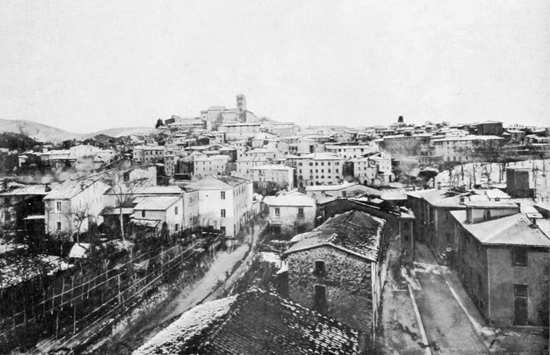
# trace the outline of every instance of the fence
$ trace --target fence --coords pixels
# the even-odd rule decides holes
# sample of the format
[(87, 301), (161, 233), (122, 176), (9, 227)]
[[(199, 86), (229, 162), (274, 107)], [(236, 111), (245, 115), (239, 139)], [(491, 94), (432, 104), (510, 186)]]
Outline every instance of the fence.
[(162, 283), (180, 275), (183, 270), (190, 271), (200, 266), (196, 259), (208, 251), (207, 243), (200, 239), (186, 246), (178, 244), (168, 249), (143, 253), (135, 256), (123, 264), (112, 267), (99, 274), (79, 277), (74, 275), (61, 278), (44, 290), (40, 299), (25, 303), (24, 309), (0, 320), (0, 352), (4, 352), (19, 342), (31, 342), (39, 338), (50, 337), (57, 338), (73, 334), (102, 320), (110, 315), (114, 315), (131, 307)]

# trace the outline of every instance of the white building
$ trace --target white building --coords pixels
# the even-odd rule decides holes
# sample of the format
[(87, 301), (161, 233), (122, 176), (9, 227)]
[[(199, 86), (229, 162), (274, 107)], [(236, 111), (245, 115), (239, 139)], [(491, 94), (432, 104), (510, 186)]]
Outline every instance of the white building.
[(301, 233), (313, 228), (316, 214), (316, 203), (314, 199), (304, 194), (297, 192), (289, 192), (291, 193), (282, 194), (278, 196), (266, 196), (263, 201), (267, 208), (268, 212), (268, 222), (272, 231), (283, 233)]
[(245, 123), (239, 122), (228, 122), (223, 124), (218, 127), (218, 131), (225, 133), (225, 140), (230, 141), (239, 140), (251, 138), (257, 135), (260, 131), (260, 123), (249, 122)]
[(252, 175), (252, 168), (269, 164), (269, 160), (264, 157), (251, 157), (244, 155), (246, 156), (240, 156), (235, 163), (236, 171), (235, 169), (234, 175), (243, 178), (250, 179)]
[(164, 158), (165, 147), (157, 145), (141, 145), (133, 147), (133, 157), (134, 161), (140, 164), (149, 164), (154, 163), (160, 161)]
[(227, 169), (227, 164), (230, 156), (226, 155), (217, 154), (208, 156), (206, 155), (195, 155), (193, 159), (193, 174), (196, 176), (219, 175), (225, 174)]
[(297, 182), (297, 186), (326, 185), (337, 184), (341, 182), (342, 178), (342, 171), (344, 160), (343, 158), (331, 153), (315, 153), (306, 155), (298, 157), (293, 157), (288, 159), (296, 168)]
[(102, 221), (100, 214), (104, 206), (104, 194), (110, 187), (99, 179), (94, 180), (79, 179), (81, 180), (69, 180), (56, 187), (44, 197), (45, 211), (45, 233), (52, 235), (82, 233), (87, 231), (90, 223), (95, 223), (99, 225)]
[(275, 183), (282, 187), (287, 187), (285, 188), (290, 189), (294, 187), (294, 169), (290, 167), (284, 165), (276, 164), (270, 164), (268, 165), (263, 165), (257, 166), (250, 168), (250, 179), (255, 182), (270, 182)]
[(239, 232), (249, 221), (252, 216), (251, 210), (252, 206), (253, 189), (252, 182), (248, 180), (230, 176), (217, 177), (209, 176), (202, 179), (183, 184), (186, 191), (198, 191), (199, 226), (211, 226), (217, 229), (224, 231), (227, 236), (236, 236)]
[(434, 155), (441, 158), (444, 162), (460, 162), (485, 161), (497, 154), (504, 140), (502, 137), (494, 136), (469, 135), (467, 136), (460, 136), (448, 137), (440, 139), (434, 139), (430, 142), (434, 145)]
[(184, 207), (183, 206), (183, 201), (181, 196), (157, 196), (155, 197), (145, 197), (139, 198), (139, 201), (134, 208), (134, 211), (131, 217), (132, 222), (136, 224), (145, 224), (149, 226), (153, 225), (160, 231), (165, 223), (169, 234), (177, 233), (183, 230), (182, 224)]
[(386, 184), (392, 181), (394, 176), (392, 172), (391, 157), (389, 154), (381, 152), (367, 157), (355, 158), (350, 160), (353, 164), (353, 175), (359, 182), (374, 185)]
[(346, 182), (341, 184), (335, 185), (326, 185), (306, 186), (306, 194), (316, 200), (323, 198), (330, 197), (346, 197), (359, 196), (364, 194), (375, 195), (380, 195), (380, 191), (357, 183), (350, 183)]
[(342, 157), (347, 159), (352, 158), (358, 158), (370, 153), (375, 152), (379, 149), (377, 146), (365, 144), (363, 145), (355, 145), (329, 144), (325, 144), (325, 151)]

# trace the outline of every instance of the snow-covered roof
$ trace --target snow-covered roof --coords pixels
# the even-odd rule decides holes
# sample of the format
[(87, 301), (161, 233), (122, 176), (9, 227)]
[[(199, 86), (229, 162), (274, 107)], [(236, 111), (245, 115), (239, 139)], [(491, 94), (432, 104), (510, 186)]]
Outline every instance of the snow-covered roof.
[(46, 276), (51, 276), (60, 271), (69, 269), (73, 265), (66, 262), (58, 256), (40, 254), (35, 256), (19, 256), (11, 258), (4, 258), (0, 259), (0, 289), (11, 287), (36, 277), (40, 275), (44, 272)]
[(202, 304), (188, 311), (134, 352), (134, 355), (149, 354), (201, 354), (206, 353), (255, 354), (359, 354), (358, 331), (307, 308), (282, 298), (278, 295), (257, 289), (253, 289), (237, 295)]
[(518, 213), (503, 217), (475, 223), (466, 223), (466, 211), (460, 210), (450, 212), (456, 221), (475, 238), (483, 244), (494, 245), (517, 245), (550, 248), (550, 238), (543, 233), (539, 228), (533, 226), (529, 218), (522, 213)]
[(154, 197), (145, 197), (140, 200), (134, 208), (134, 210), (158, 210), (163, 211), (169, 208), (177, 202), (181, 200), (181, 197), (177, 196), (178, 197), (172, 196), (158, 196)]
[(296, 243), (284, 253), (284, 256), (301, 251), (324, 246), (332, 247), (353, 255), (372, 261), (377, 261), (378, 251), (382, 229), (385, 225), (385, 220), (370, 215), (364, 212), (353, 210), (335, 216), (329, 219), (312, 231), (295, 236), (291, 241)]
[(291, 193), (282, 194), (278, 196), (266, 196), (263, 201), (266, 205), (271, 206), (315, 206), (315, 200), (306, 195), (302, 193), (296, 192), (289, 192)]

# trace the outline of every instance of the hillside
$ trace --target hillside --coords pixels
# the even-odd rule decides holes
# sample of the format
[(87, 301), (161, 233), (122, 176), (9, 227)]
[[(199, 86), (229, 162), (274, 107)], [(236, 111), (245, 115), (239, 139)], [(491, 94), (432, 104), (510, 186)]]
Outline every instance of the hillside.
[(84, 134), (70, 132), (54, 127), (32, 121), (20, 120), (12, 120), (0, 119), (0, 133), (9, 132), (20, 134), (27, 136), (41, 142), (49, 142), (56, 143), (72, 139), (82, 139), (91, 138), (97, 135), (105, 135), (113, 137), (118, 137), (130, 135), (140, 135), (149, 134), (154, 131), (154, 127), (126, 127), (105, 129), (95, 132)]
[(12, 120), (0, 119), (0, 132), (9, 132), (21, 134), (42, 142), (59, 142), (70, 139), (79, 138), (81, 135), (73, 133), (57, 128), (32, 121), (20, 120)]

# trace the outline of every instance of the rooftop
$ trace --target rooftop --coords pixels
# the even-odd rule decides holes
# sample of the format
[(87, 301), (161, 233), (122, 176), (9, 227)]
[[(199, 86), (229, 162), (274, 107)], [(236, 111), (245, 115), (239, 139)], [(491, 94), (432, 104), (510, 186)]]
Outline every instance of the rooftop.
[(156, 196), (154, 197), (143, 197), (137, 204), (134, 208), (134, 210), (158, 210), (163, 211), (174, 205), (177, 201), (181, 200), (181, 197)]
[(183, 183), (186, 189), (193, 190), (207, 190), (211, 189), (218, 190), (226, 190), (239, 185), (249, 182), (248, 180), (241, 178), (233, 176), (222, 176), (216, 177), (212, 176), (208, 176), (199, 180), (195, 180), (187, 183)]
[(358, 332), (345, 325), (309, 309), (282, 298), (275, 294), (256, 289), (233, 296), (202, 304), (188, 311), (134, 352), (135, 355), (150, 354), (286, 354), (358, 354)]
[(285, 255), (322, 246), (331, 246), (359, 257), (373, 261), (377, 260), (380, 238), (382, 229), (385, 225), (385, 220), (370, 215), (364, 212), (353, 210), (334, 216), (312, 231), (295, 236), (291, 241), (296, 243), (285, 252)]
[(302, 193), (296, 192), (291, 192), (289, 193), (283, 194), (276, 196), (266, 196), (263, 200), (266, 205), (273, 206), (315, 206), (315, 200)]
[(520, 213), (485, 221), (474, 223), (466, 223), (466, 211), (461, 210), (450, 212), (456, 221), (475, 238), (483, 244), (490, 245), (510, 245), (540, 247), (550, 248), (550, 239), (537, 227), (532, 225), (531, 221), (524, 214)]

